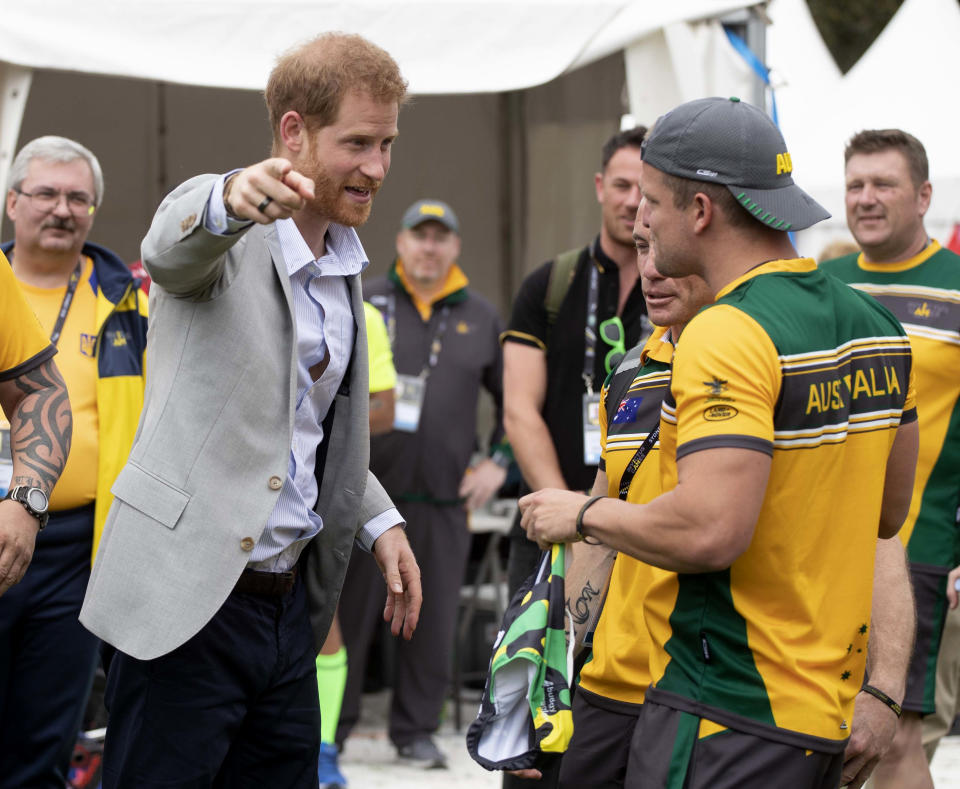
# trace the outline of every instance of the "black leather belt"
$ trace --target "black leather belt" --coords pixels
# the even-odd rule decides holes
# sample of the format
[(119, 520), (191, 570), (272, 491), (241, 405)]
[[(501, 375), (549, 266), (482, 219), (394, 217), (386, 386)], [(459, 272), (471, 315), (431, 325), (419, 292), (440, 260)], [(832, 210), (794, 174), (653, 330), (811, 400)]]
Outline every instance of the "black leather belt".
[(292, 570), (284, 572), (268, 572), (249, 569), (244, 569), (235, 586), (233, 591), (242, 593), (273, 597), (285, 596), (293, 589), (298, 570), (295, 566)]

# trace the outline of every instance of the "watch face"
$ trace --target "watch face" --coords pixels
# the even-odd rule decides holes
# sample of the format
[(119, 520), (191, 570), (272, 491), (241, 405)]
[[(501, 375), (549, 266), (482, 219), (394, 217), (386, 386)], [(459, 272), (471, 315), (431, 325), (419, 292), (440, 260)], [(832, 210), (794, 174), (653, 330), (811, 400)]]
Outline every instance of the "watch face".
[(29, 506), (35, 511), (40, 513), (46, 512), (48, 505), (48, 500), (46, 494), (38, 488), (32, 488), (27, 491), (26, 499)]

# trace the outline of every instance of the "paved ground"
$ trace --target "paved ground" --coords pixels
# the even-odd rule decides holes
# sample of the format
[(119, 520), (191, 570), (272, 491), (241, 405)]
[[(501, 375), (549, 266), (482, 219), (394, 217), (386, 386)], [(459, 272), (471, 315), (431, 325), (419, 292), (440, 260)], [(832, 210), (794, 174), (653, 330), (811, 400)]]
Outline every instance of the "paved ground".
[(932, 770), (936, 789), (960, 789), (960, 736), (952, 736), (943, 739), (932, 762)]
[[(395, 751), (387, 738), (383, 723), (388, 696), (384, 693), (364, 695), (363, 717), (353, 736), (349, 739), (341, 759), (341, 766), (349, 782), (350, 789), (424, 789), (456, 787), (456, 789), (493, 789), (501, 786), (500, 773), (489, 773), (471, 760), (464, 743), (464, 733), (455, 733), (449, 721), (444, 724), (437, 739), (439, 745), (449, 757), (450, 767), (446, 770), (420, 770), (400, 765), (395, 762)], [(932, 766), (936, 789), (960, 789), (960, 737), (954, 736), (943, 739)], [(476, 704), (464, 704), (464, 716), (469, 723), (476, 708)], [(531, 783), (531, 789), (535, 789), (536, 784)]]

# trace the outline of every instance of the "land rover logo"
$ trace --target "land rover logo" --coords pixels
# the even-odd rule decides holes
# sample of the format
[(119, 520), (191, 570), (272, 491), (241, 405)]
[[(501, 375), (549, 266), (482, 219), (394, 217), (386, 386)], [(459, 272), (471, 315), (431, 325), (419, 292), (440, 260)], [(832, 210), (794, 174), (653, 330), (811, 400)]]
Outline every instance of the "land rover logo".
[(738, 409), (728, 405), (715, 405), (706, 409), (703, 413), (704, 418), (709, 421), (721, 421), (733, 418), (738, 414)]

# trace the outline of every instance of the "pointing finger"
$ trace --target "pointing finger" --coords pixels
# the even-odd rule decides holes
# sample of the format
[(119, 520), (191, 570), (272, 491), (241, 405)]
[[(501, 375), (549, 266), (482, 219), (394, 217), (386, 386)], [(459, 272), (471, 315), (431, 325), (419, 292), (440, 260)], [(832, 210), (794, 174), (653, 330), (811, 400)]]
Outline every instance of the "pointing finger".
[(304, 199), (313, 199), (315, 195), (314, 183), (312, 179), (308, 178), (295, 170), (291, 170), (282, 177), (283, 183)]

